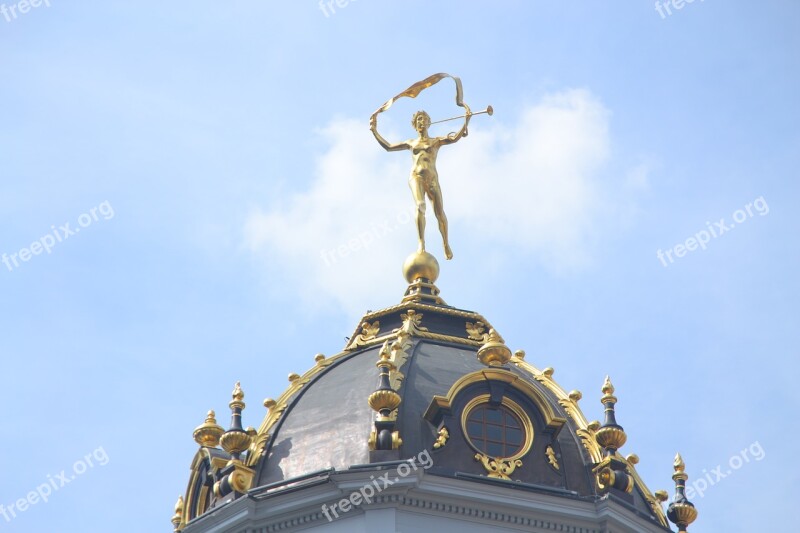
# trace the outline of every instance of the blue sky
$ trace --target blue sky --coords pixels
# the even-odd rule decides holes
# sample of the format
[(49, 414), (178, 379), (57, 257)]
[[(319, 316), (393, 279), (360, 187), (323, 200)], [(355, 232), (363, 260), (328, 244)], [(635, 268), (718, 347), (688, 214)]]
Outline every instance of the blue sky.
[[(264, 414), (261, 399), (281, 394), (288, 374), (310, 368), (315, 353), (338, 353), (363, 312), (395, 304), (405, 288), (399, 265), (416, 244), (407, 186), (408, 154), (384, 153), (368, 132), (368, 116), (386, 99), (430, 73), (458, 74), (472, 109), (494, 105), (494, 117), (474, 117), (469, 137), (441, 152), (439, 166), (455, 259), (443, 265), (439, 286), (449, 304), (484, 313), (513, 349), (524, 348), (532, 365), (553, 367), (563, 388), (581, 390), (586, 417), (601, 418), (600, 385), (609, 373), (618, 391), (618, 418), (630, 437), (623, 451), (640, 455), (639, 472), (652, 489), (672, 489), (672, 457), (681, 450), (692, 482), (721, 465), (732, 472), (693, 499), (701, 514), (691, 532), (785, 530), (794, 524), (792, 496), (800, 486), (789, 424), (798, 406), (798, 184), (799, 3), (696, 0), (662, 18), (651, 2), (352, 2), (325, 15), (316, 2), (69, 3), (52, 0), (15, 17), (0, 15), (0, 249), (11, 265), (0, 264), (0, 337), (2, 428), (0, 503), (8, 506), (79, 461), (94, 464), (48, 498), (0, 523), (1, 531), (169, 531), (173, 503), (185, 489), (195, 445), (190, 434), (212, 407), (224, 425), (232, 384), (240, 379), (246, 394), (245, 424), (258, 426)], [(416, 101), (392, 108), (380, 125), (393, 140), (411, 136), (409, 114), (423, 105), (436, 118), (457, 114), (448, 89), (437, 87)], [(721, 221), (735, 227), (665, 264), (657, 256)], [(322, 254), (372, 231), (370, 246), (332, 259)], [(57, 233), (62, 238), (33, 256), (20, 251)], [(729, 468), (744, 448), (760, 458)], [(430, 250), (443, 257), (431, 223)]]

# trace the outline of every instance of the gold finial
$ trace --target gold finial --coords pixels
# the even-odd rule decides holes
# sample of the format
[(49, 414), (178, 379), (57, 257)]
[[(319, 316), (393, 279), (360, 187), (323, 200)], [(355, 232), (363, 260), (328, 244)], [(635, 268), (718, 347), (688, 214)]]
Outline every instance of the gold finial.
[(276, 404), (275, 400), (271, 398), (266, 398), (263, 402), (264, 407), (268, 409), (272, 409)]
[(673, 466), (675, 471), (672, 477), (675, 482), (676, 493), (673, 501), (669, 506), (667, 510), (667, 515), (670, 521), (677, 525), (679, 529), (679, 533), (686, 533), (688, 526), (696, 520), (698, 512), (694, 506), (687, 498), (685, 493), (688, 476), (685, 472), (685, 464), (679, 452), (674, 459)]
[(590, 422), (587, 425), (587, 429), (592, 432), (595, 432), (600, 428), (601, 424), (599, 421), (595, 420)]
[(570, 392), (568, 396), (572, 401), (576, 403), (582, 399), (582, 393), (578, 390), (574, 390)]
[(638, 464), (640, 460), (637, 454), (632, 453), (626, 456), (626, 460), (631, 464), (634, 465)]
[(288, 375), (288, 380), (290, 383), (300, 379), (300, 376), (296, 373), (293, 372)]
[(519, 349), (514, 352), (514, 354), (518, 359), (523, 360), (524, 360), (526, 354), (525, 350)]
[(617, 424), (615, 416), (615, 405), (617, 398), (613, 396), (614, 388), (609, 377), (607, 375), (601, 390), (604, 394), (601, 401), (605, 408), (605, 417), (603, 425), (599, 428), (595, 435), (596, 440), (601, 447), (604, 448), (606, 456), (613, 456), (615, 452), (625, 444), (627, 437), (622, 427)]
[(392, 387), (390, 383), (390, 371), (395, 367), (390, 358), (391, 357), (388, 339), (379, 350), (379, 359), (376, 365), (379, 370), (379, 386), (368, 398), (368, 404), (377, 414), (375, 422), (375, 427), (372, 431), (368, 440), (369, 450), (385, 450), (398, 449), (403, 443), (399, 436), (399, 432), (395, 430), (395, 417), (392, 417), (392, 412), (400, 406), (402, 398)]
[(324, 354), (318, 353), (320, 354), (316, 354), (314, 358), (315, 361), (318, 365), (322, 363), (326, 358)]
[(669, 498), (667, 490), (659, 489), (654, 494), (655, 499), (659, 502), (662, 503), (666, 502)]
[(552, 367), (547, 367), (542, 370), (542, 375), (546, 378), (551, 379), (554, 373), (554, 368)]
[(181, 531), (182, 528), (184, 503), (183, 496), (179, 496), (174, 508), (174, 514), (171, 521), (174, 526), (174, 531), (177, 532)]
[(228, 403), (231, 409), (239, 408), (237, 409), (244, 409), (245, 405), (243, 401), (244, 396), (245, 396), (238, 380), (232, 392), (232, 401)]
[(605, 396), (610, 396), (614, 394), (615, 389), (608, 375), (605, 378), (605, 379), (604, 383), (601, 389)]
[(193, 433), (193, 438), (200, 446), (213, 448), (219, 445), (220, 436), (224, 433), (224, 429), (218, 424), (213, 410), (209, 410), (204, 423), (197, 427)]
[(232, 397), (234, 400), (238, 400), (240, 401), (244, 398), (244, 394), (241, 388), (240, 382), (238, 380), (235, 384), (235, 385), (234, 389), (232, 393)]
[(487, 340), (479, 349), (477, 353), (478, 359), (484, 364), (488, 366), (501, 366), (506, 364), (511, 358), (511, 351), (505, 344), (501, 336), (492, 328), (489, 332)]
[(220, 438), (220, 444), (222, 448), (232, 456), (231, 461), (239, 461), (240, 454), (248, 448), (252, 437), (246, 433), (241, 425), (242, 411), (245, 407), (244, 399), (244, 393), (240, 386), (240, 382), (237, 381), (232, 394), (232, 400), (229, 404), (231, 411), (231, 424), (228, 430), (223, 433)]
[(673, 475), (673, 480), (676, 475), (685, 475), (685, 463), (680, 453), (677, 453), (674, 460), (673, 465), (675, 472)]
[(386, 340), (382, 346), (379, 352), (379, 359), (375, 365), (380, 369), (386, 368), (391, 371), (395, 369), (395, 366), (392, 361), (390, 343), (389, 345), (389, 340)]

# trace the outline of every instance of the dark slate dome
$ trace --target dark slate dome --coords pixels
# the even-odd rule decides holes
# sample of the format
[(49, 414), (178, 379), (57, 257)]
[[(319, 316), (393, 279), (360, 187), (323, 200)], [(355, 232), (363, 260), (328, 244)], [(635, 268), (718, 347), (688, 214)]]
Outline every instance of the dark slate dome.
[[(488, 321), (479, 314), (445, 305), (433, 285), (410, 290), (402, 304), (366, 315), (344, 351), (327, 359), (317, 355), (316, 365), (302, 376), (290, 376), (291, 386), (276, 402), (267, 399), (270, 410), (253, 443), (250, 464), (256, 468), (254, 487), (272, 485), (331, 469), (340, 471), (376, 462), (409, 459), (428, 453), (432, 461), (430, 474), (499, 483), (576, 498), (598, 498), (608, 491), (609, 487), (598, 485), (597, 467), (604, 462), (619, 486), (613, 496), (665, 528), (667, 523), (661, 505), (635, 472), (636, 457), (626, 459), (602, 447), (596, 439), (602, 425), (588, 422), (578, 407), (580, 392), (567, 393), (552, 379), (553, 369), (538, 370), (525, 361), (522, 350), (512, 355)], [(381, 386), (376, 362), (382, 359), (392, 362), (388, 374), (389, 387), (399, 395), (400, 403), (386, 421), (395, 442), (389, 449), (377, 449), (376, 412), (367, 400)]]

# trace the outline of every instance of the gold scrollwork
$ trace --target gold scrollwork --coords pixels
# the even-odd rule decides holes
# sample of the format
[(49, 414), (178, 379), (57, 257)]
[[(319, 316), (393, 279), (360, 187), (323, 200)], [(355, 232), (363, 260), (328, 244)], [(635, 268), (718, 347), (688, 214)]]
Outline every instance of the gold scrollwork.
[(389, 349), (391, 354), (390, 359), (393, 365), (389, 372), (390, 386), (395, 390), (399, 390), (401, 384), (405, 377), (401, 370), (405, 364), (409, 356), (408, 351), (412, 345), (409, 339), (409, 334), (402, 330), (397, 333), (397, 339), (390, 345)]
[(433, 449), (438, 449), (444, 447), (446, 443), (449, 438), (449, 432), (447, 428), (443, 426), (439, 429), (437, 437), (433, 445)]
[(552, 446), (548, 445), (546, 449), (546, 454), (548, 461), (552, 467), (556, 470), (560, 469), (558, 461), (555, 453)]
[(420, 326), (423, 316), (414, 309), (408, 309), (406, 313), (401, 314), (402, 325), (399, 331), (404, 331), (410, 335), (415, 335), (421, 332), (427, 332), (428, 328)]
[(490, 457), (481, 453), (475, 453), (475, 460), (479, 460), (488, 473), (488, 477), (500, 479), (510, 480), (513, 473), (516, 469), (518, 467), (522, 466), (522, 461), (518, 459), (505, 459)]
[(352, 342), (349, 346), (351, 349), (365, 345), (371, 340), (376, 338), (380, 330), (380, 322), (377, 320), (371, 323), (367, 321), (362, 322), (361, 327), (361, 333), (355, 336)]
[(466, 331), (469, 339), (483, 343), (485, 343), (488, 339), (488, 334), (486, 331), (486, 325), (481, 321), (472, 322), (466, 321)]

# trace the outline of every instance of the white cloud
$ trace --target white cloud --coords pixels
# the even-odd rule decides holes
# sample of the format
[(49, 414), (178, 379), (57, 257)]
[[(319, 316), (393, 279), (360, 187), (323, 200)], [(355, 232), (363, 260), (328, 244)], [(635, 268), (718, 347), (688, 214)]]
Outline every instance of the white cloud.
[[(440, 151), (438, 166), (449, 224), (463, 239), (452, 243), (456, 256), (492, 257), (491, 248), (519, 250), (522, 255), (549, 268), (574, 268), (587, 260), (587, 237), (603, 215), (614, 210), (597, 175), (609, 157), (609, 111), (587, 90), (570, 90), (543, 97), (540, 102), (521, 111), (515, 124), (501, 121), (497, 115), (488, 121), (474, 121), (469, 137)], [(404, 285), (399, 268), (403, 260), (416, 247), (416, 229), (411, 219), (412, 199), (406, 183), (411, 164), (408, 153), (386, 153), (376, 144), (363, 121), (337, 119), (319, 132), (330, 148), (318, 158), (315, 176), (308, 191), (300, 192), (277, 209), (252, 213), (246, 225), (246, 241), (251, 250), (270, 258), (280, 256), (282, 261), (269, 261), (285, 268), (277, 275), (292, 277), (292, 283), (306, 291), (306, 303), (337, 303), (353, 316), (359, 316), (367, 307), (399, 301)], [(429, 206), (426, 238), (429, 250), (442, 259), (441, 245), (433, 212)]]

